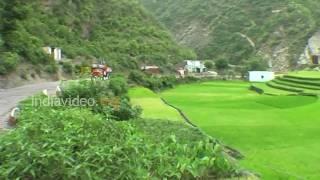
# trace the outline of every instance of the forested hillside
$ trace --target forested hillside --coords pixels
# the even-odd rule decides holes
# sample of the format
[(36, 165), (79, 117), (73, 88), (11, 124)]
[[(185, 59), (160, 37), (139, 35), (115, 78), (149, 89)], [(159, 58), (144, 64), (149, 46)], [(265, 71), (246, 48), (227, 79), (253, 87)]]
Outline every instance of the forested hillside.
[(295, 65), (304, 49), (308, 39), (319, 29), (320, 15), (320, 3), (315, 0), (244, 0), (239, 1), (231, 0), (195, 0), (191, 1), (181, 0), (142, 0), (145, 6), (165, 25), (169, 28), (179, 42), (184, 45), (194, 48), (197, 52), (199, 57), (203, 59), (222, 59), (233, 64), (242, 64), (245, 62), (257, 60), (266, 62), (273, 65), (273, 69), (277, 71), (283, 71)]
[(151, 17), (145, 11), (138, 1), (134, 0), (80, 0), (76, 1), (66, 0), (4, 0), (0, 2), (0, 36), (1, 40), (0, 49), (0, 74), (7, 74), (14, 70), (19, 64), (33, 64), (38, 69), (44, 69), (50, 72), (56, 71), (55, 63), (43, 52), (42, 47), (46, 46), (61, 47), (65, 57), (71, 59), (82, 59), (82, 61), (91, 60), (97, 58), (103, 58), (116, 69), (127, 69), (138, 68), (139, 64), (144, 63), (154, 63), (158, 65), (169, 65), (185, 58), (191, 58), (195, 56), (193, 52), (177, 45), (163, 27), (162, 27)]

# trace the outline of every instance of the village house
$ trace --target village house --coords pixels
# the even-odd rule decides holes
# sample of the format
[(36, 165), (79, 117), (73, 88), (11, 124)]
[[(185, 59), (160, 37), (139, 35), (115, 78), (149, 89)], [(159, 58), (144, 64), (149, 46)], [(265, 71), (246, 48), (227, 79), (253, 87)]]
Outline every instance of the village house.
[(306, 55), (307, 59), (309, 59), (311, 63), (311, 64), (318, 65), (319, 65), (320, 55), (320, 32), (317, 32), (315, 35), (308, 40), (308, 43)]
[(187, 74), (185, 69), (183, 68), (177, 68), (176, 70), (177, 76), (178, 74), (177, 78), (185, 78), (186, 74)]
[(202, 73), (207, 71), (207, 69), (203, 62), (198, 60), (186, 60), (185, 63), (185, 67), (184, 65), (185, 70), (189, 73)]
[(252, 82), (265, 82), (273, 80), (275, 77), (275, 76), (274, 72), (266, 71), (249, 71), (249, 81)]
[(309, 48), (309, 53), (310, 59), (312, 64), (317, 65), (319, 65), (320, 55), (320, 48), (315, 49)]
[(161, 74), (161, 72), (160, 67), (154, 65), (150, 66), (145, 65), (141, 67), (141, 70), (146, 73), (149, 74), (153, 75), (157, 75)]
[(43, 47), (43, 49), (45, 52), (46, 53), (51, 56), (52, 56), (55, 61), (61, 61), (62, 59), (62, 52), (61, 48), (53, 47), (49, 47), (50, 46), (46, 47)]

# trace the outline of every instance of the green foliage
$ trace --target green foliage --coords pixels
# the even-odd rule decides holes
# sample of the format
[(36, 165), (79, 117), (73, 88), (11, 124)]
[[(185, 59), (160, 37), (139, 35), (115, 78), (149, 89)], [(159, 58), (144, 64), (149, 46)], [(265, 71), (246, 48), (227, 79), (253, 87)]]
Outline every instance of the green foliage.
[(188, 58), (195, 58), (195, 54), (190, 50), (180, 46), (175, 43), (167, 31), (162, 27), (148, 14), (145, 11), (136, 0), (103, 1), (95, 0), (82, 1), (56, 0), (54, 2), (37, 0), (32, 1), (30, 0), (23, 1), (19, 0), (6, 0), (0, 3), (0, 22), (1, 20), (0, 32), (3, 42), (3, 48), (8, 52), (16, 53), (22, 57), (28, 62), (35, 64), (49, 64), (50, 60), (49, 56), (44, 54), (42, 47), (46, 46), (61, 47), (64, 55), (72, 59), (80, 56), (88, 59), (94, 57), (107, 59), (109, 64), (116, 70), (137, 69), (142, 63), (155, 64), (163, 66), (169, 62), (176, 63)]
[(45, 66), (44, 69), (47, 73), (53, 74), (57, 72), (58, 70), (58, 66), (53, 62), (51, 62), (51, 63)]
[(205, 64), (204, 64), (207, 69), (211, 69), (215, 66), (214, 65), (212, 61), (206, 61)]
[(72, 74), (74, 70), (72, 69), (74, 69), (72, 64), (69, 62), (63, 62), (62, 64), (62, 68), (64, 72), (68, 74)]
[(142, 110), (138, 107), (132, 106), (129, 99), (126, 95), (128, 90), (128, 86), (124, 78), (120, 77), (116, 77), (109, 81), (97, 80), (83, 80), (71, 82), (62, 85), (62, 92), (59, 97), (63, 99), (76, 99), (74, 98), (84, 99), (88, 100), (93, 99), (95, 103), (94, 106), (88, 107), (94, 112), (102, 114), (106, 117), (110, 118), (117, 120), (127, 120), (137, 118), (141, 115)]
[(134, 84), (142, 86), (154, 91), (159, 91), (167, 89), (174, 88), (176, 85), (181, 84), (196, 82), (200, 81), (199, 80), (198, 78), (190, 76), (188, 76), (182, 79), (178, 79), (173, 75), (164, 75), (160, 77), (152, 76), (151, 76), (140, 71), (131, 71), (128, 77), (129, 82)]
[(263, 71), (267, 70), (268, 65), (267, 64), (263, 59), (258, 56), (254, 56), (248, 60), (249, 61), (245, 63), (247, 71)]
[[(166, 140), (169, 136), (174, 135), (176, 138), (177, 142), (184, 144), (195, 145), (205, 137), (206, 135), (203, 134), (198, 128), (194, 128), (185, 124), (183, 121), (162, 120), (154, 119), (155, 120), (147, 119), (139, 119), (129, 122), (141, 131), (148, 135), (153, 141), (160, 143), (166, 141)], [(157, 130), (161, 129), (161, 131)], [(162, 127), (167, 127), (165, 128)]]
[[(4, 42), (1, 35), (0, 36), (0, 48), (2, 48), (4, 43)], [(0, 23), (1, 21), (1, 14), (0, 16)], [(0, 11), (1, 11), (1, 10), (0, 9)]]
[(129, 75), (128, 77), (130, 82), (136, 84), (140, 85), (155, 91), (164, 90), (164, 89), (173, 88), (178, 82), (178, 81), (175, 76), (170, 75), (158, 77), (148, 75), (139, 71), (132, 71)]
[(62, 87), (63, 91), (61, 95), (62, 98), (78, 98), (76, 97), (88, 99), (90, 98), (94, 98), (98, 99), (99, 98), (107, 95), (111, 93), (108, 87), (108, 82), (106, 81), (99, 80), (95, 81), (85, 80), (81, 80), (77, 81), (73, 81), (63, 82)]
[(126, 79), (122, 77), (115, 77), (110, 80), (109, 87), (116, 96), (120, 96), (127, 93), (128, 91), (128, 87)]
[[(64, 107), (31, 107), (31, 99), (23, 103), (18, 125), (14, 131), (0, 135), (0, 177), (5, 177), (9, 179), (92, 179), (156, 179), (163, 178), (172, 179), (217, 178), (235, 175), (236, 167), (223, 151), (220, 145), (197, 135), (192, 145), (188, 145), (180, 138), (181, 134), (176, 137), (174, 133), (165, 130), (162, 137), (163, 141), (156, 140), (156, 134), (161, 134), (161, 129), (164, 129), (171, 124), (157, 124), (157, 131), (144, 131), (142, 126), (108, 120), (98, 114), (93, 114), (90, 110), (84, 109)], [(184, 131), (188, 134), (194, 131), (184, 127)]]
[(220, 59), (216, 61), (215, 64), (216, 69), (220, 70), (224, 70), (228, 69), (229, 66), (228, 61), (221, 59)]
[(146, 80), (145, 81), (146, 75), (142, 72), (137, 70), (135, 71), (130, 72), (129, 77), (128, 75), (128, 80), (132, 83), (140, 84), (140, 85), (144, 84)]
[(189, 47), (195, 49), (200, 59), (224, 59), (228, 60), (230, 64), (243, 65), (248, 59), (261, 53), (272, 55), (269, 51), (280, 47), (288, 47), (289, 51), (289, 56), (286, 60), (296, 61), (304, 50), (308, 38), (317, 31), (320, 23), (319, 18), (319, 12), (320, 4), (313, 0), (271, 0), (267, 1), (263, 0), (252, 0), (230, 1), (210, 0), (206, 1), (198, 0), (187, 1), (183, 0), (176, 0), (172, 1), (168, 0), (140, 0), (160, 22), (164, 23), (181, 42)]
[(142, 113), (142, 109), (138, 106), (136, 106), (132, 107), (132, 106), (130, 103), (129, 98), (123, 98), (120, 100), (120, 104), (119, 107), (113, 108), (111, 112), (112, 117), (116, 120), (127, 120), (140, 117), (141, 113)]
[(0, 58), (0, 75), (2, 75), (6, 74), (15, 69), (18, 63), (20, 58), (17, 54), (8, 52), (4, 52), (6, 53), (1, 53)]

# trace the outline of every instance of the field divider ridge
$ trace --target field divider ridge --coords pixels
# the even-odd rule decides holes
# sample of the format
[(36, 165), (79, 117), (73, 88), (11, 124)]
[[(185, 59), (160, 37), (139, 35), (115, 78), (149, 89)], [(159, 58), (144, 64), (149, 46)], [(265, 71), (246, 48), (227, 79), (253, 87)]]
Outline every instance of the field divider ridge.
[(167, 102), (164, 98), (160, 97), (161, 100), (167, 105), (173, 108), (179, 112), (179, 113), (185, 121), (186, 123), (193, 127), (198, 128), (196, 125), (191, 122), (191, 121), (181, 109)]
[(171, 104), (164, 99), (165, 98), (160, 97), (161, 100), (167, 105), (173, 108), (178, 111), (187, 124), (194, 128), (198, 129), (202, 134), (206, 136), (213, 141), (215, 141), (221, 145), (222, 145), (225, 150), (225, 152), (231, 156), (232, 157), (236, 159), (242, 159), (246, 157), (242, 154), (242, 153), (235, 149), (229, 146), (222, 144), (218, 139), (214, 138), (206, 133), (200, 128), (191, 122), (191, 121), (181, 109)]

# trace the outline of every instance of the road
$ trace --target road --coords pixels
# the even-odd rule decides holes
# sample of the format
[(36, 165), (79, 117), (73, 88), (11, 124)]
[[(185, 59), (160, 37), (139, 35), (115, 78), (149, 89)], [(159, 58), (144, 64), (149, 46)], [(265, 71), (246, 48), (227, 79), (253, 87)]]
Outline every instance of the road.
[(39, 92), (41, 92), (45, 89), (47, 89), (49, 94), (50, 94), (54, 93), (59, 82), (44, 82), (46, 83), (33, 84), (19, 87), (10, 89), (0, 89), (0, 129), (7, 128), (9, 127), (7, 123), (9, 112), (15, 107), (16, 107), (19, 102), (27, 98), (28, 97), (33, 95)]

